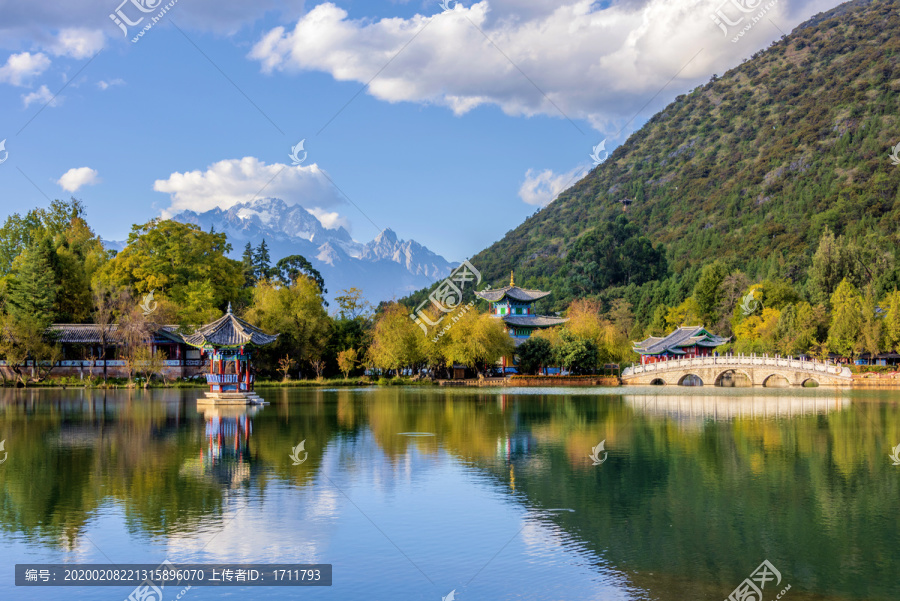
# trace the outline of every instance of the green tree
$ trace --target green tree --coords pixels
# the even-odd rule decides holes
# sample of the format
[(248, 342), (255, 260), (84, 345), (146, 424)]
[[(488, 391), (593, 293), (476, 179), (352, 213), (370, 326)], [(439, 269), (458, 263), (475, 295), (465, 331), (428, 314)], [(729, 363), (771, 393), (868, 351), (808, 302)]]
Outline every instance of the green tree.
[(841, 282), (845, 279), (854, 284), (862, 283), (864, 273), (858, 250), (842, 236), (836, 238), (831, 230), (827, 228), (821, 237), (808, 274), (808, 285), (812, 301), (818, 303), (827, 303)]
[(700, 278), (693, 290), (693, 296), (696, 301), (699, 312), (705, 323), (710, 324), (715, 322), (719, 319), (718, 310), (724, 299), (724, 292), (722, 285), (728, 274), (728, 270), (722, 262), (716, 261), (703, 267)]
[(385, 308), (374, 327), (372, 343), (368, 350), (368, 360), (373, 367), (383, 370), (391, 370), (398, 371), (403, 368), (421, 363), (424, 359), (422, 331), (409, 319), (407, 308), (395, 303), (390, 303)]
[(888, 309), (885, 318), (885, 344), (888, 349), (897, 352), (900, 348), (900, 292), (895, 290), (886, 298)]
[(879, 314), (879, 307), (875, 296), (874, 285), (870, 284), (866, 288), (861, 304), (862, 316), (860, 330), (859, 350), (870, 355), (871, 360), (883, 350), (885, 334), (883, 318)]
[(566, 329), (561, 329), (559, 337), (559, 344), (555, 350), (556, 362), (571, 373), (577, 375), (585, 374), (592, 371), (598, 366), (599, 358), (597, 347), (592, 340), (573, 334)]
[(850, 358), (860, 351), (859, 343), (862, 330), (862, 300), (855, 286), (845, 279), (840, 282), (831, 298), (832, 314), (827, 343), (830, 350)]
[(254, 251), (251, 243), (248, 241), (243, 252), (241, 262), (241, 270), (244, 277), (244, 287), (247, 288), (254, 286), (257, 281), (254, 264)]
[(290, 285), (300, 274), (305, 275), (313, 279), (319, 287), (323, 294), (328, 293), (324, 286), (324, 280), (319, 271), (315, 269), (309, 261), (301, 255), (290, 255), (279, 260), (276, 264), (275, 269), (271, 272), (285, 285)]
[(240, 263), (225, 256), (231, 249), (225, 233), (206, 233), (195, 225), (166, 220), (154, 220), (146, 224), (133, 226), (127, 246), (98, 272), (98, 284), (131, 288), (139, 297), (154, 292), (156, 298), (169, 300), (177, 310), (180, 323), (187, 323), (194, 319), (199, 308), (198, 303), (208, 303), (208, 308), (218, 312), (223, 311), (229, 301), (240, 295), (245, 282)]
[(257, 281), (271, 277), (272, 273), (271, 266), (271, 259), (265, 239), (263, 239), (253, 255), (254, 276)]
[(245, 315), (248, 321), (267, 332), (280, 334), (278, 341), (263, 350), (271, 368), (274, 368), (277, 358), (289, 354), (301, 365), (320, 360), (330, 333), (331, 322), (324, 308), (321, 293), (316, 283), (306, 276), (300, 276), (289, 286), (277, 286), (267, 281), (261, 281), (253, 291), (253, 300)]
[(53, 310), (58, 290), (54, 271), (51, 263), (52, 251), (49, 240), (46, 238), (31, 245), (16, 259), (14, 272), (10, 281), (7, 299), (8, 312), (17, 321), (33, 320), (46, 328), (55, 318)]
[(530, 337), (516, 349), (515, 353), (518, 358), (517, 365), (519, 372), (525, 374), (537, 374), (541, 368), (550, 365), (553, 359), (553, 349), (550, 342), (547, 339), (535, 337)]

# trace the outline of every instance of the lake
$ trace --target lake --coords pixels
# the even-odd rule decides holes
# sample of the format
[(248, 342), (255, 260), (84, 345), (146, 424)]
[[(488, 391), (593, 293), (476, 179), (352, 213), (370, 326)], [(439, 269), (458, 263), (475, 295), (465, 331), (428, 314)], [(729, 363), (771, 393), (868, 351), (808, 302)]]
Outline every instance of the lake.
[(765, 601), (900, 600), (900, 468), (889, 456), (900, 441), (900, 392), (690, 388), (524, 389), (393, 388), (353, 389), (259, 389), (270, 405), (252, 408), (197, 409), (198, 391), (0, 390), (0, 434), (7, 455), (0, 468), (0, 599), (124, 600), (134, 587), (15, 587), (14, 563), (126, 564), (195, 563), (332, 563), (332, 587), (221, 587), (165, 588), (165, 600), (243, 599), (439, 600), (724, 600), (747, 579), (761, 586)]

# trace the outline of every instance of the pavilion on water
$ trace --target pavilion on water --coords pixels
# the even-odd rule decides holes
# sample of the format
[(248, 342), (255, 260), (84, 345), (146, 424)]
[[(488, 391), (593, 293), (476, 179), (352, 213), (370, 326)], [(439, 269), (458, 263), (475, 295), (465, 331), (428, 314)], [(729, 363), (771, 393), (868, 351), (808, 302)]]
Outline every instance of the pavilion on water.
[[(514, 280), (514, 273), (511, 273), (509, 285), (498, 289), (487, 289), (475, 292), (477, 296), (489, 302), (490, 306), (489, 311), (490, 316), (503, 320), (507, 332), (513, 339), (516, 346), (522, 345), (536, 330), (549, 328), (563, 323), (568, 320), (564, 318), (536, 314), (533, 303), (550, 295), (549, 291), (526, 289), (516, 286)], [(505, 372), (507, 367), (511, 366), (515, 363), (504, 356), (502, 366)]]
[(187, 344), (200, 349), (204, 355), (209, 357), (209, 373), (205, 374), (210, 390), (202, 401), (220, 403), (257, 403), (263, 400), (253, 392), (255, 379), (251, 362), (253, 348), (268, 345), (277, 340), (278, 334), (270, 335), (234, 315), (229, 302), (227, 313), (219, 319), (196, 330), (193, 334), (184, 336), (184, 340)]

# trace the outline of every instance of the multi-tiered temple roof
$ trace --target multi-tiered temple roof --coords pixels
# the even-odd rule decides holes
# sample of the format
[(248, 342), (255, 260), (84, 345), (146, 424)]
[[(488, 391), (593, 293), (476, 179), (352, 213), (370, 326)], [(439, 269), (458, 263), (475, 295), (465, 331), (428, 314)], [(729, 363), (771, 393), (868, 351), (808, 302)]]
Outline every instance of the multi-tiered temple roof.
[(568, 320), (564, 318), (535, 314), (531, 305), (536, 301), (548, 296), (551, 292), (521, 288), (515, 285), (514, 277), (511, 273), (510, 285), (501, 288), (476, 291), (476, 295), (490, 303), (490, 314), (503, 320), (507, 327), (508, 331), (518, 344), (528, 338), (535, 329), (540, 329), (560, 325)]

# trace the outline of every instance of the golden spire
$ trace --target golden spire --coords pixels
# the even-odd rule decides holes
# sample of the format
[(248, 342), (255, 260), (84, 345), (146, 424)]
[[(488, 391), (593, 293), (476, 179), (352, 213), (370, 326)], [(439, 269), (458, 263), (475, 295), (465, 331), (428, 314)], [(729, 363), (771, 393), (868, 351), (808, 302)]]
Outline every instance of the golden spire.
[(510, 284), (509, 283), (510, 287), (511, 287), (515, 286), (514, 279), (514, 271), (511, 271)]

